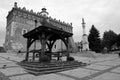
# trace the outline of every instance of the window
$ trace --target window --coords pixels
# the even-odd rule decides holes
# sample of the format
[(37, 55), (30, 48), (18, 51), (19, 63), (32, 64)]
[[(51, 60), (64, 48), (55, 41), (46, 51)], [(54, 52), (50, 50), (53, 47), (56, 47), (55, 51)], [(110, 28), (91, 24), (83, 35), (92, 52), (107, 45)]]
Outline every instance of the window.
[(56, 45), (54, 45), (55, 50), (56, 49)]
[(23, 34), (27, 33), (27, 29), (23, 29), (22, 31), (22, 35)]

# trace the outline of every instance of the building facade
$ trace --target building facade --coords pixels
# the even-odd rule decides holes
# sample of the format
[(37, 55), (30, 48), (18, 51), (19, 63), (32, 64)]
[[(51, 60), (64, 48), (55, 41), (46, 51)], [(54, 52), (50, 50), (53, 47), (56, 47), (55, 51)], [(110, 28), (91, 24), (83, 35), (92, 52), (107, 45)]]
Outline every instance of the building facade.
[[(41, 25), (41, 21), (43, 21), (43, 17), (46, 17), (49, 22), (50, 23), (64, 30), (64, 31), (72, 33), (72, 27), (73, 29), (71, 22), (70, 24), (68, 23), (63, 22), (59, 20), (54, 19), (56, 18), (51, 18), (51, 16), (47, 16), (50, 14), (46, 11), (45, 7), (44, 9), (43, 7), (41, 12), (33, 12), (33, 10), (28, 10), (24, 7), (22, 8), (17, 6), (17, 4), (15, 1), (14, 6), (10, 12), (9, 10), (9, 12), (6, 18), (7, 18), (6, 33), (5, 42), (4, 46), (6, 50), (6, 51), (10, 51), (14, 52), (15, 50), (15, 52), (20, 50), (21, 51), (25, 51), (26, 49), (26, 40), (23, 36), (23, 34), (27, 33), (28, 32), (36, 27), (40, 26)], [(62, 41), (58, 40), (54, 45), (56, 47), (53, 47), (53, 51), (58, 51), (62, 49), (66, 49), (65, 45)], [(70, 37), (69, 40), (70, 44), (69, 45), (71, 46), (71, 50), (75, 50), (76, 47), (74, 41), (72, 37)], [(39, 49), (41, 45), (40, 43), (37, 43), (38, 42), (40, 41), (36, 41), (36, 45), (36, 49)], [(34, 45), (33, 43), (30, 49), (32, 49), (30, 50), (34, 49)], [(37, 24), (35, 24), (35, 20), (37, 20)]]

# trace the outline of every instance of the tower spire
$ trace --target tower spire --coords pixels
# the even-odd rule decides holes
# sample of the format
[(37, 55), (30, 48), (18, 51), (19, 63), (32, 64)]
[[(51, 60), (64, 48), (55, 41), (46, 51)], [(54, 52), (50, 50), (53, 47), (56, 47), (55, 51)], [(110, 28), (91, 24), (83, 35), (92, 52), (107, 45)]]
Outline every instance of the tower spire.
[(82, 24), (85, 24), (84, 19), (83, 17), (82, 20)]
[(43, 10), (39, 13), (44, 16), (48, 16), (49, 13), (48, 13), (46, 8), (45, 7), (40, 10)]
[(84, 20), (84, 18), (82, 18), (82, 25), (83, 31), (83, 35), (86, 34), (85, 31), (85, 24), (86, 24)]
[(17, 2), (14, 2), (14, 8), (17, 8)]

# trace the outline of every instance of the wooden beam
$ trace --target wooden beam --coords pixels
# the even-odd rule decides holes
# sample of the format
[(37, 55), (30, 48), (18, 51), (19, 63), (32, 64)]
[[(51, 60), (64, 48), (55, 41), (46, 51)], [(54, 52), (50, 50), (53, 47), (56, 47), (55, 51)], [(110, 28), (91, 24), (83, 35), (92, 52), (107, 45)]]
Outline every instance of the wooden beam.
[[(41, 35), (38, 36), (40, 43), (41, 41), (41, 48), (42, 46), (42, 40)], [(39, 62), (41, 62), (41, 51), (39, 54)]]
[(27, 43), (26, 50), (26, 54), (25, 61), (28, 61), (29, 55), (29, 48), (30, 40), (32, 39), (28, 38), (27, 39)]
[(42, 53), (40, 54), (44, 55), (46, 46), (45, 45), (45, 33), (42, 33), (42, 37), (41, 35), (42, 39), (41, 42), (42, 46), (41, 44), (41, 49)]
[(66, 40), (67, 42), (67, 59), (70, 55), (69, 54), (69, 38), (68, 36)]

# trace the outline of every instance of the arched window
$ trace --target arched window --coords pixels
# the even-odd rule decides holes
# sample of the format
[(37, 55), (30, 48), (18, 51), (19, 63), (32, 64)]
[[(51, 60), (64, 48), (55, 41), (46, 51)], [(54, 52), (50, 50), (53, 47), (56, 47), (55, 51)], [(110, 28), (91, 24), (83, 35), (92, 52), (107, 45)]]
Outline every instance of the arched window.
[(22, 29), (22, 34), (23, 34), (27, 33), (27, 29)]
[(54, 45), (55, 50), (56, 49), (56, 45)]

